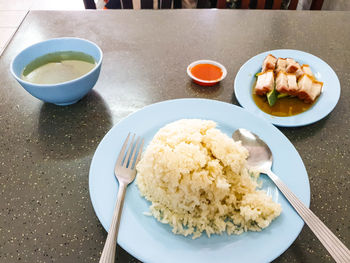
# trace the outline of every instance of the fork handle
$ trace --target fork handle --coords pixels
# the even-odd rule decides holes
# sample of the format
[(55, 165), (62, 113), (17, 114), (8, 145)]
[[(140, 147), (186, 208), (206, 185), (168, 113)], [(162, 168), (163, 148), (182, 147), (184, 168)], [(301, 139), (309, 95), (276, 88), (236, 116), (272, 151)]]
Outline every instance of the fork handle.
[(119, 186), (118, 192), (117, 201), (113, 214), (112, 222), (111, 223), (107, 237), (100, 259), (99, 263), (114, 263), (115, 261), (115, 256), (117, 241), (118, 233), (123, 206), (125, 196), (126, 188), (127, 184), (120, 183)]
[(330, 254), (337, 263), (350, 263), (350, 251), (313, 212), (303, 204), (289, 188), (270, 170), (262, 172), (266, 174), (271, 178), (275, 184), (284, 195), (293, 207), (308, 226), (320, 241)]

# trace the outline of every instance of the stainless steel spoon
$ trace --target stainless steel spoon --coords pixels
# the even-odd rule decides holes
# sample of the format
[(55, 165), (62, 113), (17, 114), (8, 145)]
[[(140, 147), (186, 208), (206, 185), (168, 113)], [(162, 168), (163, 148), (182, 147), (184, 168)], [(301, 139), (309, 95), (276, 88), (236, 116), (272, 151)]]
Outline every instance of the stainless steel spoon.
[(271, 150), (266, 143), (253, 133), (245, 129), (239, 129), (234, 132), (232, 136), (235, 141), (241, 141), (243, 146), (248, 149), (250, 155), (249, 156), (247, 162), (248, 167), (256, 170), (269, 176), (269, 177), (275, 184), (283, 194), (299, 215), (309, 227), (327, 250), (336, 262), (346, 263), (350, 263), (350, 251), (326, 226), (317, 216), (298, 199), (295, 195), (271, 170), (273, 158)]

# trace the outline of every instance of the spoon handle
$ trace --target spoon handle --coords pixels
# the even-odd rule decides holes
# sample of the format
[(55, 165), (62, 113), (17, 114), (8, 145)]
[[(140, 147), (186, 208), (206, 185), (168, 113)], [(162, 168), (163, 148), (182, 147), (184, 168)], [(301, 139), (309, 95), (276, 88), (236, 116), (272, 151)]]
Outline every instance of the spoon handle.
[(350, 263), (350, 251), (331, 231), (310, 209), (306, 207), (286, 185), (271, 171), (264, 171), (264, 173), (268, 175), (279, 189), (284, 195), (293, 207), (316, 236), (327, 250), (333, 258), (337, 263)]

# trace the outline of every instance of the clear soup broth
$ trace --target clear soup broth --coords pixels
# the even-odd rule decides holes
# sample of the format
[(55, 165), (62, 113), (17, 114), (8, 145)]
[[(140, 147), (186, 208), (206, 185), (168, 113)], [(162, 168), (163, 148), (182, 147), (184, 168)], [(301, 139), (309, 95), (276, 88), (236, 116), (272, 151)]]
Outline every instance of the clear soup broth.
[(296, 97), (288, 97), (280, 99), (278, 99), (274, 106), (269, 106), (266, 96), (260, 96), (253, 93), (253, 99), (256, 105), (263, 111), (268, 114), (276, 116), (283, 117), (293, 116), (301, 113), (306, 111), (310, 108), (311, 108), (313, 104), (309, 104), (305, 103)]
[(92, 70), (96, 66), (96, 62), (93, 57), (87, 54), (82, 52), (70, 51), (60, 51), (62, 52), (49, 53), (40, 57), (39, 57), (27, 65), (24, 69), (21, 75), (21, 79), (32, 83), (39, 84), (55, 84), (64, 82), (79, 78)]

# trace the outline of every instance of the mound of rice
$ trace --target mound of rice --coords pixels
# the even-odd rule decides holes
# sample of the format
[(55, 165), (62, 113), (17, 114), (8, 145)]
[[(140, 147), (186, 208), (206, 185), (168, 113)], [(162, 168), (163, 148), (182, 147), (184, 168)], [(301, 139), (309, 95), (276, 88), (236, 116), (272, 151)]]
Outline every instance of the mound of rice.
[(229, 234), (239, 234), (246, 230), (259, 231), (268, 226), (274, 218), (280, 215), (281, 211), (280, 205), (276, 203), (262, 190), (258, 190), (258, 174), (248, 171), (246, 167), (246, 160), (249, 152), (242, 146), (240, 142), (236, 142), (216, 128), (216, 123), (210, 120), (188, 119), (183, 119), (169, 124), (159, 130), (143, 154), (141, 159), (137, 166), (138, 175), (136, 182), (142, 196), (151, 202), (150, 212), (158, 221), (171, 225), (175, 234), (190, 235), (194, 238), (199, 237), (204, 230), (208, 236), (212, 234), (220, 234), (225, 231)]

